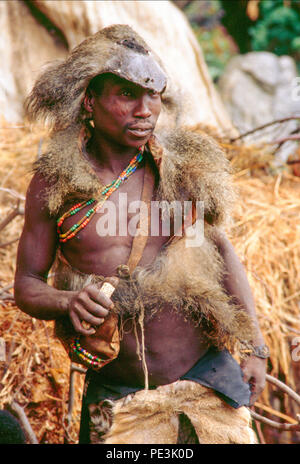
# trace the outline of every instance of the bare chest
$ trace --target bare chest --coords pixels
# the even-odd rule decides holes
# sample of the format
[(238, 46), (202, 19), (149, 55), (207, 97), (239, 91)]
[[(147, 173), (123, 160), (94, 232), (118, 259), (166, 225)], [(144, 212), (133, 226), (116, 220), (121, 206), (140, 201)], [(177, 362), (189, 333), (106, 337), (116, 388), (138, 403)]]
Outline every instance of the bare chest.
[[(82, 272), (106, 275), (111, 275), (119, 264), (125, 264), (128, 260), (134, 238), (139, 232), (141, 211), (147, 212), (147, 205), (141, 201), (144, 175), (144, 170), (140, 169), (114, 192), (97, 211), (82, 229), (73, 236), (73, 238), (61, 244), (62, 251), (71, 264)], [(172, 227), (170, 222), (162, 221), (162, 215), (160, 203), (153, 200), (148, 207), (149, 214), (147, 227), (150, 233), (140, 264), (145, 265), (153, 261), (161, 247), (169, 239)], [(91, 207), (87, 206), (75, 215), (66, 218), (61, 228), (61, 232), (65, 234), (85, 217)], [(67, 210), (73, 205), (67, 204), (64, 209)]]

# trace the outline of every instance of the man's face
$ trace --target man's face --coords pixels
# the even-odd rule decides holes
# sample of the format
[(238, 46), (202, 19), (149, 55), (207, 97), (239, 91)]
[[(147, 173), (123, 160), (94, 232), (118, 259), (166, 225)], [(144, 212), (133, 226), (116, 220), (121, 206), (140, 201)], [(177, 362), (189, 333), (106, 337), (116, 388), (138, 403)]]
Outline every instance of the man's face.
[(134, 147), (138, 148), (146, 143), (150, 137), (154, 129), (161, 110), (161, 95), (151, 90), (147, 89), (114, 75), (107, 74), (102, 81), (100, 96), (94, 89), (92, 93), (93, 118), (95, 129), (99, 135), (106, 139), (124, 146)]

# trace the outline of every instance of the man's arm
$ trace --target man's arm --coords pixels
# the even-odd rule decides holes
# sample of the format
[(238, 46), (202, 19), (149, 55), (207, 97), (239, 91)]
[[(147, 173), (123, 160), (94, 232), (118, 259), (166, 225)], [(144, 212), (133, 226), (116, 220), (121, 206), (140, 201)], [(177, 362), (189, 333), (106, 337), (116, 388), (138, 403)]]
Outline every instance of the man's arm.
[[(235, 301), (248, 313), (254, 322), (255, 332), (254, 345), (264, 345), (264, 339), (260, 329), (256, 314), (254, 299), (250, 288), (245, 270), (238, 257), (235, 252), (234, 248), (224, 233), (218, 231), (215, 235), (215, 242), (224, 261), (226, 273), (224, 280), (224, 286), (227, 293), (234, 297)], [(244, 375), (244, 381), (250, 383), (252, 392), (251, 403), (252, 405), (261, 393), (265, 386), (266, 360), (254, 356), (250, 356), (240, 364)]]
[(86, 335), (92, 334), (94, 329), (85, 329), (80, 322), (84, 320), (92, 325), (98, 325), (102, 323), (104, 318), (108, 313), (108, 308), (112, 306), (112, 301), (102, 294), (96, 286), (90, 285), (79, 292), (58, 290), (47, 284), (47, 277), (54, 260), (57, 246), (56, 220), (50, 216), (43, 197), (43, 193), (48, 186), (45, 180), (36, 173), (31, 182), (26, 196), (25, 219), (23, 231), (19, 242), (15, 280), (15, 298), (17, 306), (23, 311), (35, 318), (47, 320), (57, 319), (68, 314), (76, 331)]

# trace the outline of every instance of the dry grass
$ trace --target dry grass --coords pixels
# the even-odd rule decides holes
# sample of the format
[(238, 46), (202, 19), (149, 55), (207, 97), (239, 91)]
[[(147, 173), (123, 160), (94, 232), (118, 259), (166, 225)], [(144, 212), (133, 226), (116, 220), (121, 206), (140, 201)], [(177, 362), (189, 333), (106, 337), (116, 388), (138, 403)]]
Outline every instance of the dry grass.
[[(240, 200), (234, 214), (234, 223), (228, 233), (246, 270), (255, 298), (259, 320), (267, 342), (271, 348), (270, 373), (282, 379), (295, 389), (300, 384), (299, 365), (291, 360), (292, 342), (300, 333), (300, 222), (300, 178), (287, 171), (274, 175), (268, 175), (262, 166), (270, 165), (270, 152), (261, 148), (227, 145), (228, 154), (236, 171), (235, 181), (240, 193)], [(17, 309), (12, 302), (0, 301), (0, 337), (4, 337), (7, 348), (7, 363), (0, 362), (0, 408), (14, 398), (23, 406), (40, 443), (63, 443), (66, 435), (64, 430), (69, 384), (69, 361), (60, 344), (53, 336), (53, 323), (34, 320)], [(31, 132), (27, 127), (13, 127), (3, 122), (0, 128), (0, 188), (14, 190), (24, 196), (31, 176), (29, 167), (38, 154), (40, 141), (44, 134), (40, 132)], [(0, 249), (0, 289), (11, 283), (14, 277), (17, 242)], [(78, 430), (83, 376), (77, 375), (74, 421), (68, 435), (69, 443), (76, 443)], [(19, 215), (0, 232), (0, 244), (18, 238), (22, 229), (23, 217)], [(260, 399), (261, 403), (280, 409), (281, 413), (292, 415), (296, 412), (285, 398), (279, 403), (273, 402), (270, 385)], [(0, 190), (0, 205), (1, 221), (15, 206), (18, 200), (6, 191)], [(285, 435), (285, 441), (290, 443), (291, 435)]]

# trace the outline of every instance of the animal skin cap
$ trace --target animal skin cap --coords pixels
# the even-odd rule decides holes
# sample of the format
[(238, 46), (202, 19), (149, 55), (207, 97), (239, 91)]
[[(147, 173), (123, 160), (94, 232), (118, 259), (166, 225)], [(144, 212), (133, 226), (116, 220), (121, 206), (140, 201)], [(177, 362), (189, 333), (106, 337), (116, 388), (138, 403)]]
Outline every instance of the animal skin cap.
[(143, 87), (162, 93), (167, 86), (167, 74), (159, 58), (139, 35), (130, 27), (126, 25), (112, 25), (101, 30), (86, 39), (73, 49), (65, 60), (52, 62), (48, 66), (37, 79), (30, 94), (27, 99), (25, 105), (29, 120), (43, 122), (54, 130), (60, 130), (80, 121), (81, 106), (88, 86), (92, 79), (100, 74), (113, 73)]

